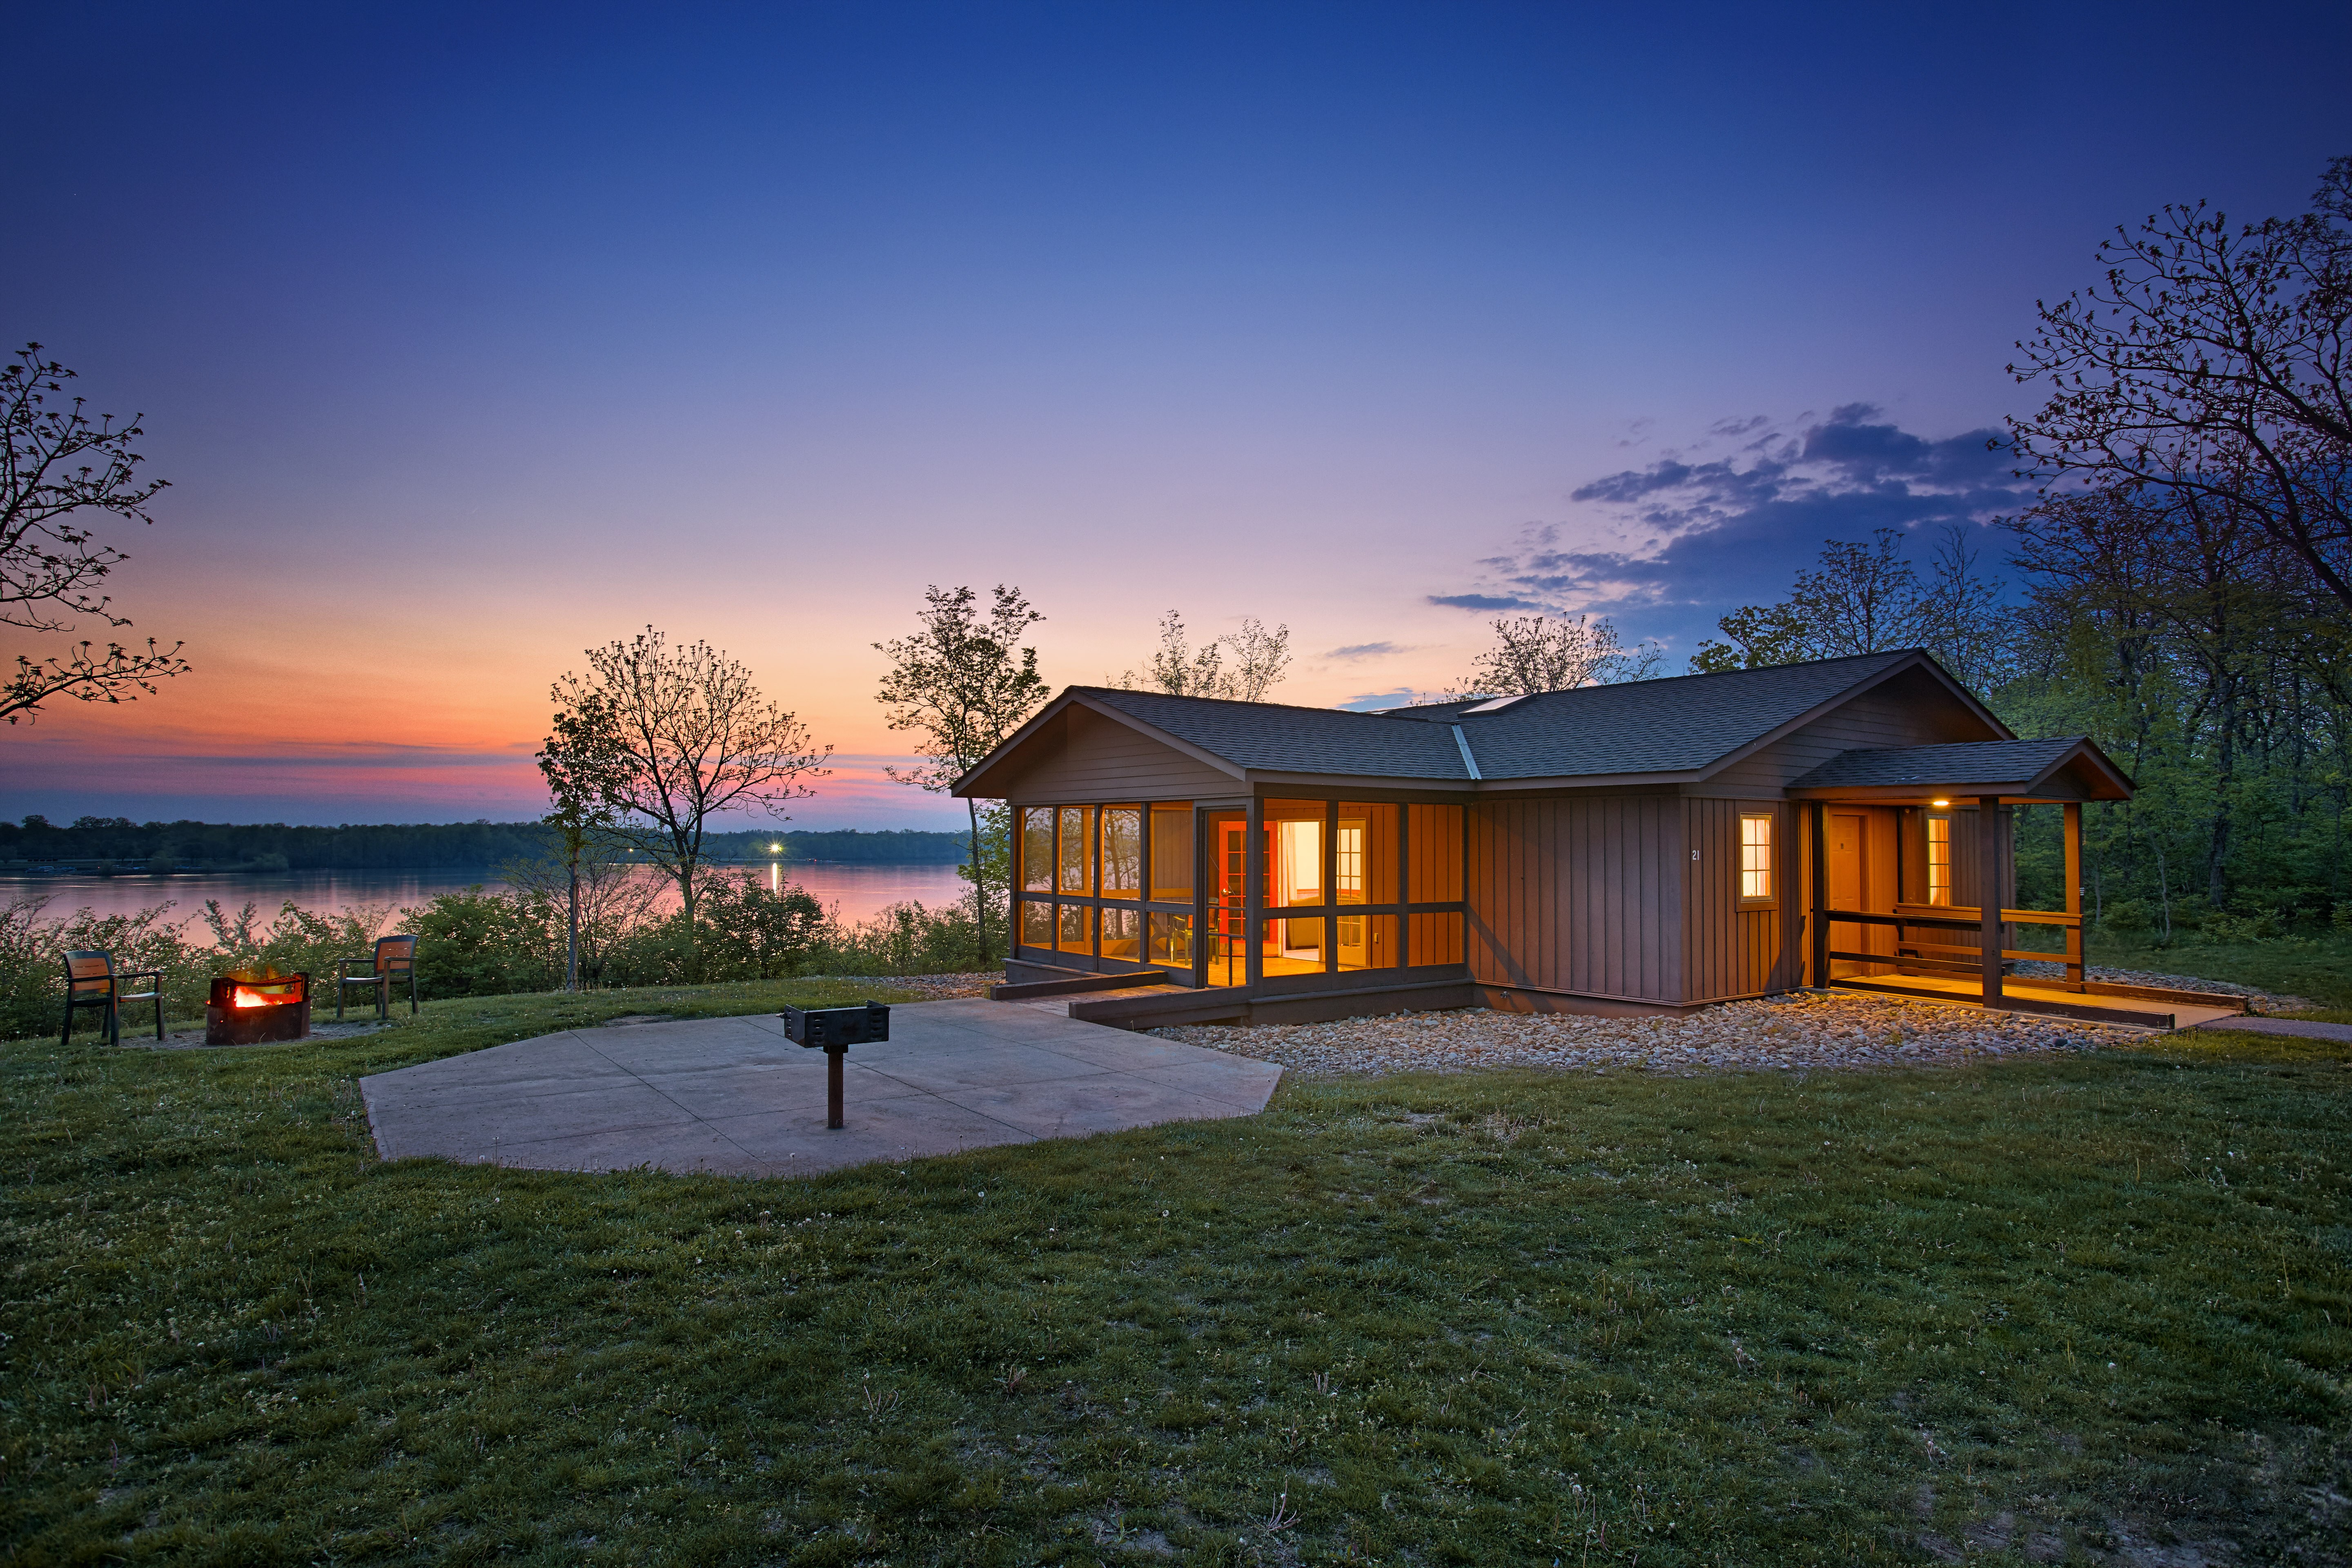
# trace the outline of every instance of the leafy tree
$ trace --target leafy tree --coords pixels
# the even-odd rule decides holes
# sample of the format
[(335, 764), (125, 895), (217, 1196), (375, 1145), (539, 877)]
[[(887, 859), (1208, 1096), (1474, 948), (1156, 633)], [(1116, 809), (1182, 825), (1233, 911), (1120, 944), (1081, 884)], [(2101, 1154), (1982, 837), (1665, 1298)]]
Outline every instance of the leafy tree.
[[(609, 736), (600, 731), (583, 731), (573, 747), (543, 750), (537, 759), (553, 801), (551, 811), (542, 819), (553, 834), (565, 880), (567, 923), (565, 990), (579, 991), (583, 868), (593, 851), (599, 849), (615, 828), (613, 809), (605, 798), (605, 783), (620, 770), (620, 758), (611, 748)], [(613, 879), (609, 872), (598, 879), (609, 885)], [(519, 868), (527, 879), (531, 872)], [(618, 858), (598, 857), (608, 862)]]
[(1475, 660), (1471, 673), (1456, 681), (1449, 696), (1529, 694), (1647, 679), (1654, 673), (1661, 656), (1654, 644), (1624, 647), (1610, 619), (1580, 615), (1572, 619), (1535, 615), (1494, 620), (1496, 643)]
[(1775, 605), (1745, 606), (1718, 620), (1727, 642), (1704, 641), (1689, 664), (1694, 673), (1752, 668), (1926, 647), (1972, 689), (1990, 692), (2007, 679), (2013, 667), (2012, 626), (2000, 583), (1978, 571), (1980, 556), (1959, 528), (1947, 530), (1933, 554), (1929, 578), (1924, 582), (1903, 551), (1904, 534), (1881, 527), (1869, 544), (1828, 540), (1813, 569), (1798, 571), (1790, 597)]
[[(930, 585), (915, 635), (872, 645), (891, 661), (878, 693), (893, 730), (916, 733), (919, 766), (888, 769), (891, 778), (931, 792), (944, 792), (1013, 733), (1045, 700), (1049, 688), (1036, 670), (1037, 651), (1021, 642), (1030, 627), (1045, 619), (1017, 589), (999, 584), (984, 615), (971, 586), (944, 590)], [(974, 887), (975, 922), (982, 968), (994, 963), (988, 918), (1001, 890), (1009, 908), (1009, 885), (983, 842), (983, 822), (978, 801), (967, 799), (971, 847), (966, 868)]]
[(1290, 658), (1286, 624), (1269, 631), (1255, 617), (1244, 617), (1238, 631), (1210, 641), (1192, 649), (1179, 612), (1171, 609), (1160, 622), (1160, 645), (1141, 670), (1129, 670), (1105, 683), (1122, 689), (1258, 702), (1284, 679)]
[(812, 751), (806, 727), (760, 692), (748, 667), (699, 641), (674, 647), (651, 626), (633, 639), (587, 650), (588, 674), (565, 674), (551, 689), (557, 714), (538, 759), (551, 782), (560, 776), (574, 802), (593, 802), (613, 814), (614, 833), (645, 854), (679, 889), (690, 972), (705, 839), (713, 815), (756, 806), (781, 819), (784, 803), (814, 793), (802, 780), (826, 773), (821, 761), (832, 750)]
[[(110, 415), (90, 421), (80, 396), (59, 402), (75, 372), (40, 356), (41, 344), (29, 342), (0, 373), (0, 423), (6, 437), (0, 447), (0, 623), (40, 634), (65, 632), (85, 615), (119, 628), (131, 623), (112, 611), (102, 582), (127, 556), (75, 520), (98, 512), (152, 525), (145, 505), (169, 481), (138, 481), (136, 470), (142, 458), (131, 444), (143, 433), (137, 416), (119, 426)], [(15, 672), (0, 686), (0, 713), (12, 725), (35, 720), (43, 702), (58, 698), (119, 704), (158, 690), (157, 681), (189, 671), (177, 643), (167, 651), (151, 637), (144, 652), (110, 640), (101, 654), (88, 638), (47, 658), (17, 655)]]
[(2101, 245), (2102, 282), (2037, 308), (2041, 325), (2009, 368), (2019, 384), (2047, 383), (2048, 399), (2036, 414), (2010, 421), (2020, 454), (2055, 479), (2145, 487), (2238, 507), (2306, 569), (2317, 588), (2341, 605), (2352, 605), (2352, 156), (2330, 163), (2309, 214), (2233, 227), (2221, 212), (2174, 205)]

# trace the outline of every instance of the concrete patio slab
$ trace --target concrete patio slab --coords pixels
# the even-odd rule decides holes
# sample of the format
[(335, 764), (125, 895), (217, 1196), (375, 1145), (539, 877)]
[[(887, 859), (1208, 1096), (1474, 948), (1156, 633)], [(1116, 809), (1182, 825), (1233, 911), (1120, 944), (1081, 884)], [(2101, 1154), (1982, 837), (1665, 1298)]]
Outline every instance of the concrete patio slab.
[(825, 1129), (825, 1055), (790, 1043), (778, 1018), (763, 1016), (650, 1023), (567, 1031), (362, 1079), (361, 1086), (379, 1152), (384, 1158), (431, 1157), (533, 1169), (608, 1171), (639, 1167), (748, 1175), (802, 1175), (858, 1164), (1159, 1124), (1255, 1114), (1281, 1079), (1279, 1066), (1094, 1025), (1040, 1008), (970, 998), (893, 1006), (891, 1041), (850, 1048), (845, 1065), (845, 1128)]

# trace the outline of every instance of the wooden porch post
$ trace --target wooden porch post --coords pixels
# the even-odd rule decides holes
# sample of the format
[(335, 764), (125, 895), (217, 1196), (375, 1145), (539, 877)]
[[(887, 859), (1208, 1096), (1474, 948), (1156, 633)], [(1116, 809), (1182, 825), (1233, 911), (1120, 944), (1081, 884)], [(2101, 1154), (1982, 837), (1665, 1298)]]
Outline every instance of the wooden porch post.
[(2002, 999), (2002, 908), (2000, 893), (2000, 796), (1979, 796), (1979, 936), (1981, 953), (1981, 1001), (1988, 1005), (2000, 1005)]
[(1817, 989), (1830, 984), (1829, 923), (1822, 912), (1828, 907), (1826, 852), (1826, 802), (1815, 801), (1811, 805), (1811, 897), (1810, 927), (1811, 947), (1811, 984)]
[(2081, 841), (2082, 810), (2080, 804), (2063, 804), (2064, 888), (2064, 912), (2074, 918), (2066, 931), (2066, 961), (2065, 978), (2070, 987), (2080, 992), (2086, 983), (2084, 961), (2084, 934), (2081, 927), (2082, 905)]

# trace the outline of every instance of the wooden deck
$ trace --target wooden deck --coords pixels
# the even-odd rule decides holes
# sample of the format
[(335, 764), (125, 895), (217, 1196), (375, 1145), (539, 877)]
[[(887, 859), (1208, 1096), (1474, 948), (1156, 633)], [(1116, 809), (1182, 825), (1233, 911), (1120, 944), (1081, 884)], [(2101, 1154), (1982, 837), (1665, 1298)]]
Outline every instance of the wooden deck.
[[(2192, 1027), (2244, 1014), (2247, 1006), (2242, 998), (2218, 994), (2160, 991), (2153, 988), (2093, 984), (2082, 993), (2055, 983), (2011, 976), (2002, 980), (2002, 998), (1994, 1009), (2051, 1015), (2159, 1030)], [(1977, 981), (1945, 975), (1892, 974), (1841, 977), (1832, 980), (1832, 988), (1901, 995), (1951, 1005), (1983, 1006), (1982, 991)]]

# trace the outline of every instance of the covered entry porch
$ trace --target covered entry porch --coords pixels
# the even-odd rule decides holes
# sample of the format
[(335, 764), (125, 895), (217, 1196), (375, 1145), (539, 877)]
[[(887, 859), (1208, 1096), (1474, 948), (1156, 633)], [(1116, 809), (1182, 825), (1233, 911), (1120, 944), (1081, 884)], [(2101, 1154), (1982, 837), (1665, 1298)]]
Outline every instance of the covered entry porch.
[[(2184, 1027), (2243, 1012), (2243, 1000), (2228, 994), (2098, 982), (2087, 978), (2083, 950), (2081, 812), (2086, 802), (2129, 799), (2132, 783), (2086, 738), (1968, 743), (1843, 752), (1792, 783), (1788, 792), (1808, 816), (1806, 968), (1811, 984), (2153, 1028)], [(2060, 808), (2063, 857), (2061, 908), (2028, 910), (2018, 905), (2014, 810), (2037, 805)], [(2019, 946), (2021, 926), (2056, 931), (2056, 948)], [(2021, 962), (2055, 965), (2055, 974), (2020, 976), (2010, 969)]]

